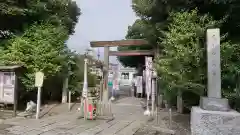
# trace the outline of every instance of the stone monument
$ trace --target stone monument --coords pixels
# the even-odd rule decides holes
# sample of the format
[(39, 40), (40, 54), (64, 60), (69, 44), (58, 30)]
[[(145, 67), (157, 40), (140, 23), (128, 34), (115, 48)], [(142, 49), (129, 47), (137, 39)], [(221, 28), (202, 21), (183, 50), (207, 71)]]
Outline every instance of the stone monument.
[(191, 129), (192, 135), (236, 135), (240, 134), (240, 127), (236, 126), (240, 124), (240, 113), (230, 109), (227, 99), (222, 98), (221, 87), (221, 69), (220, 64), (221, 66), (220, 59), (220, 31), (217, 27), (216, 29), (207, 29), (207, 45), (208, 77), (208, 97), (201, 97), (200, 102), (200, 107), (192, 107), (191, 114)]

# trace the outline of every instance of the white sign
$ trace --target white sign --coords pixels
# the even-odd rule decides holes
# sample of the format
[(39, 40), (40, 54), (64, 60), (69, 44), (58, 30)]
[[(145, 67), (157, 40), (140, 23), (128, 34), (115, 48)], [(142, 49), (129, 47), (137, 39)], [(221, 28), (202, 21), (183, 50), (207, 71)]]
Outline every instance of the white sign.
[(40, 72), (36, 72), (35, 75), (35, 86), (38, 87), (42, 87), (44, 78), (44, 73)]

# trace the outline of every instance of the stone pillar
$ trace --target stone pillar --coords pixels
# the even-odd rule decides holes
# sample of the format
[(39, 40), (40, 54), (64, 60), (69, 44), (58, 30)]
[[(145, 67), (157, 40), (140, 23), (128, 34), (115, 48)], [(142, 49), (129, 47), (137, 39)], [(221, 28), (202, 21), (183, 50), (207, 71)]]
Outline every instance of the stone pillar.
[(228, 100), (226, 99), (222, 99), (221, 96), (221, 77), (220, 58), (220, 30), (218, 29), (208, 29), (207, 32), (207, 55), (208, 67), (207, 65), (208, 73), (208, 97), (202, 97), (200, 101), (200, 106), (202, 109), (216, 111), (228, 111), (229, 109)]
[(178, 90), (177, 101), (177, 112), (179, 113), (183, 113), (183, 104), (182, 95), (182, 91)]
[(158, 94), (158, 105), (161, 109), (163, 106), (163, 96), (160, 92), (160, 94)]
[(160, 87), (160, 83), (158, 79), (156, 81), (157, 88), (156, 86), (157, 96), (157, 101), (158, 107), (162, 108), (163, 106), (163, 96), (162, 91)]
[(67, 103), (68, 95), (68, 76), (64, 78), (62, 92), (62, 103)]
[(240, 114), (234, 110), (230, 110), (227, 99), (221, 98), (221, 81), (220, 58), (220, 29), (207, 29), (207, 46), (208, 68), (208, 97), (201, 97), (200, 102), (200, 107), (192, 107), (191, 114), (191, 134), (194, 135), (235, 135), (240, 134), (239, 122), (240, 120)]
[(105, 47), (104, 48), (104, 77), (103, 82), (104, 80), (103, 93), (103, 102), (106, 103), (107, 103), (109, 99), (108, 92), (108, 76), (109, 72), (108, 74), (109, 66), (109, 47), (107, 46)]

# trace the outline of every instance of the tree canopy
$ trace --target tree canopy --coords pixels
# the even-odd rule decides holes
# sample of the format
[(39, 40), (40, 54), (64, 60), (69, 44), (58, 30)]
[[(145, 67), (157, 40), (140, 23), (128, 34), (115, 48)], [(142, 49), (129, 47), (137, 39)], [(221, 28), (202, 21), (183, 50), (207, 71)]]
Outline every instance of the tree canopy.
[(49, 23), (56, 25), (64, 25), (67, 29), (69, 34), (73, 33), (75, 24), (77, 23), (78, 17), (80, 15), (80, 11), (75, 2), (71, 0), (17, 0), (19, 1), (13, 0), (5, 0), (1, 2), (0, 3), (0, 20), (1, 18), (0, 27), (0, 42), (4, 47), (6, 40), (8, 40), (12, 35), (16, 35), (22, 34), (25, 30), (26, 29), (34, 23), (48, 22)]
[[(175, 1), (177, 0), (132, 0), (132, 8), (140, 19), (137, 19), (133, 25), (129, 26), (126, 38), (139, 38), (149, 41), (149, 49), (158, 47), (160, 50), (157, 58), (154, 60), (155, 64), (161, 84), (160, 86), (164, 94), (165, 99), (173, 103), (176, 98), (177, 91), (185, 92), (184, 102), (193, 105), (198, 105), (199, 99), (195, 98), (206, 94), (207, 84), (207, 72), (206, 49), (205, 45), (206, 41), (205, 36), (207, 28), (220, 28), (221, 34), (221, 73), (223, 96), (226, 97), (235, 105), (234, 108), (240, 108), (240, 106), (238, 102), (240, 98), (239, 81), (239, 43), (239, 23), (240, 19), (238, 11), (239, 11), (240, 3), (236, 0), (225, 0), (219, 1), (213, 0), (207, 1), (201, 0), (195, 1), (181, 0)], [(144, 63), (144, 57), (119, 57), (119, 59), (124, 65), (128, 66), (137, 67), (139, 62)], [(119, 47), (118, 50), (139, 50), (147, 48), (131, 46), (133, 47)], [(193, 94), (197, 96), (192, 96)]]
[(0, 20), (1, 18), (0, 27), (0, 42), (1, 46), (0, 50), (1, 56), (0, 55), (1, 64), (8, 65), (14, 65), (12, 64), (22, 65), (26, 69), (23, 76), (21, 77), (25, 90), (29, 91), (33, 90), (34, 86), (34, 73), (38, 71), (43, 71), (47, 80), (51, 79), (61, 84), (59, 88), (55, 88), (57, 89), (61, 88), (63, 77), (67, 75), (70, 66), (75, 62), (73, 58), (74, 54), (67, 48), (66, 41), (69, 37), (70, 34), (74, 33), (74, 28), (80, 14), (80, 10), (77, 5), (75, 1), (69, 0), (6, 0), (0, 3)]
[(34, 84), (34, 73), (38, 71), (44, 72), (45, 76), (53, 75), (62, 70), (63, 66), (67, 65), (67, 57), (64, 51), (66, 49), (66, 45), (63, 43), (67, 40), (68, 36), (66, 29), (62, 27), (57, 27), (50, 24), (42, 24), (40, 25), (32, 25), (29, 29), (25, 31), (23, 35), (14, 38), (8, 43), (10, 44), (4, 53), (1, 57), (1, 62), (7, 65), (11, 65), (15, 64), (24, 66), (27, 70), (26, 79), (23, 80), (28, 89), (34, 87), (33, 82)]
[[(240, 20), (238, 16), (239, 4), (236, 0), (232, 1), (228, 0), (217, 1), (213, 0), (209, 1), (200, 0), (196, 1), (181, 0), (175, 1), (177, 0), (167, 0), (169, 1), (163, 0), (132, 0), (132, 7), (136, 14), (140, 19), (136, 20), (134, 24), (128, 28), (128, 32), (125, 39), (132, 38), (142, 38), (148, 40), (150, 44), (150, 46), (155, 47), (161, 42), (163, 35), (162, 31), (166, 31), (169, 24), (169, 20), (167, 19), (172, 11), (188, 11), (197, 8), (200, 15), (208, 14), (212, 16), (214, 20), (220, 20), (225, 18), (225, 22), (221, 26), (221, 31), (224, 33), (228, 33), (228, 38), (235, 42), (239, 42), (239, 35), (238, 31), (240, 29), (238, 25)], [(139, 61), (144, 62), (142, 55), (141, 57), (119, 57), (119, 59), (123, 64), (123, 65), (135, 67), (139, 64), (136, 63)], [(118, 51), (119, 50), (138, 50), (143, 48), (137, 47), (119, 47)], [(162, 50), (162, 46), (158, 46), (160, 50)]]

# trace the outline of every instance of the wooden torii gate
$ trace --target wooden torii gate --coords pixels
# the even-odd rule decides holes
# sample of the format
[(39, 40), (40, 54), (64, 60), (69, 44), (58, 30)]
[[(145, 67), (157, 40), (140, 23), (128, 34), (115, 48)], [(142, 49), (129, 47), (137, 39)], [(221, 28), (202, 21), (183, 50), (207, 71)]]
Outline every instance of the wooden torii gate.
[(111, 47), (124, 46), (138, 46), (149, 45), (147, 41), (142, 39), (130, 39), (128, 40), (124, 40), (106, 41), (94, 41), (90, 42), (90, 46), (94, 48), (100, 47), (104, 47), (104, 76), (103, 80), (104, 78), (103, 94), (103, 102), (107, 103), (108, 101), (108, 85), (107, 87), (108, 82), (108, 78), (109, 62), (109, 56), (138, 56), (142, 55), (146, 56), (150, 56), (154, 55), (154, 51), (152, 50), (142, 50), (124, 51), (109, 51), (110, 46)]

